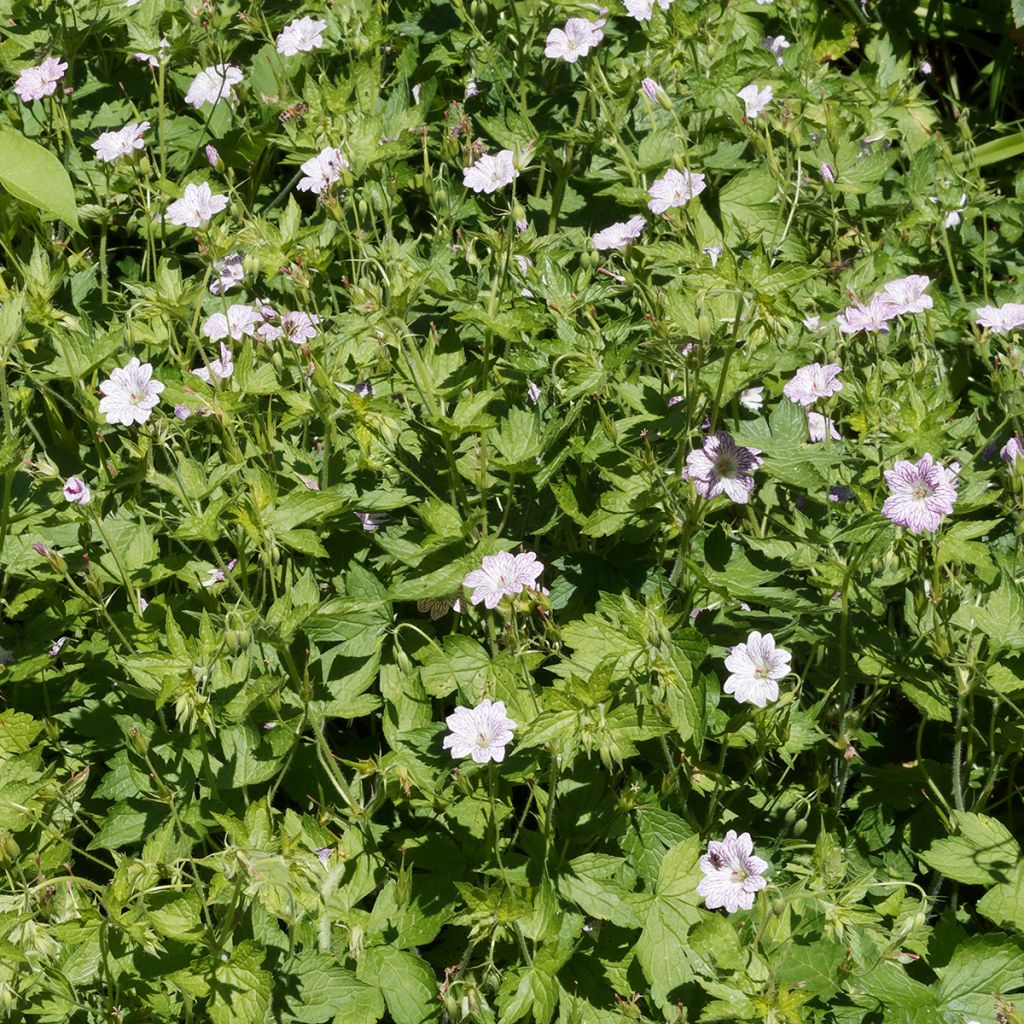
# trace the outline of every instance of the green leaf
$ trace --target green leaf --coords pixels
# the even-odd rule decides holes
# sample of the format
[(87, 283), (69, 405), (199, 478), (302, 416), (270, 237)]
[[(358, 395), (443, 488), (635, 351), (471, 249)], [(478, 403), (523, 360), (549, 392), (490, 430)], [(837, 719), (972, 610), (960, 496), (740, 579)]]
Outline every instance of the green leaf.
[(11, 195), (63, 220), (76, 231), (81, 231), (72, 183), (68, 173), (57, 157), (39, 144), (28, 139), (10, 127), (0, 126), (0, 183)]
[(1006, 927), (1011, 927), (1024, 934), (1024, 861), (1019, 861), (1007, 874), (1006, 880), (996, 885), (986, 893), (976, 905), (977, 911), (997, 924)]
[(498, 992), (497, 1001), (500, 1013), (499, 1024), (513, 1024), (519, 1020), (528, 1019), (537, 1024), (548, 1024), (554, 1013), (558, 998), (558, 985), (553, 975), (546, 972), (535, 962), (528, 967), (515, 969), (506, 976)]
[(1005, 580), (1000, 587), (991, 595), (983, 607), (968, 610), (973, 617), (975, 625), (982, 630), (996, 649), (1007, 648), (1014, 650), (1024, 650), (1024, 597), (1017, 588)]
[[(1000, 935), (972, 936), (957, 947), (949, 964), (935, 970), (939, 978), (937, 996), (947, 1010), (968, 1015), (986, 1015), (991, 1012), (992, 992), (1004, 994), (1024, 988), (1024, 950), (1019, 943)], [(1024, 908), (1024, 903), (1018, 902), (1018, 908)]]
[(567, 866), (567, 870), (558, 876), (557, 884), (560, 895), (578, 906), (589, 916), (629, 928), (640, 928), (643, 924), (636, 905), (643, 901), (643, 897), (634, 893), (615, 877), (625, 863), (624, 859), (602, 854), (584, 854), (572, 860)]
[(253, 941), (244, 941), (235, 947), (228, 962), (219, 964), (214, 968), (208, 1012), (212, 1024), (263, 1024), (268, 1012), (272, 987), (271, 974), (261, 969), (265, 954)]
[(437, 1019), (440, 1005), (437, 998), (438, 985), (430, 966), (422, 959), (412, 953), (385, 946), (378, 946), (364, 950), (358, 961), (357, 977), (369, 984), (379, 987), (383, 994), (387, 1009), (396, 1024), (421, 1024), (425, 1021)]
[(322, 1024), (342, 1014), (345, 1024), (374, 1024), (384, 1016), (385, 1009), (383, 997), (378, 989), (359, 980), (353, 972), (342, 967), (333, 957), (321, 953), (304, 952), (290, 973), (299, 983), (299, 994), (289, 997), (286, 1019), (309, 1024)]
[(1007, 881), (1021, 854), (1020, 847), (1007, 828), (994, 818), (969, 812), (954, 811), (953, 818), (959, 834), (935, 841), (921, 857), (928, 865), (947, 877), (963, 883), (988, 885)]

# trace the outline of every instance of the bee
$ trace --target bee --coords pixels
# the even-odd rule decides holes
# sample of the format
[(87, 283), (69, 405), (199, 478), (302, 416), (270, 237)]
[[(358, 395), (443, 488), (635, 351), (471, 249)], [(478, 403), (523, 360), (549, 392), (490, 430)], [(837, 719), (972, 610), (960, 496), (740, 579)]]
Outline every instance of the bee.
[(295, 121), (301, 122), (309, 109), (309, 104), (300, 101), (285, 109), (279, 116), (280, 123), (285, 124)]

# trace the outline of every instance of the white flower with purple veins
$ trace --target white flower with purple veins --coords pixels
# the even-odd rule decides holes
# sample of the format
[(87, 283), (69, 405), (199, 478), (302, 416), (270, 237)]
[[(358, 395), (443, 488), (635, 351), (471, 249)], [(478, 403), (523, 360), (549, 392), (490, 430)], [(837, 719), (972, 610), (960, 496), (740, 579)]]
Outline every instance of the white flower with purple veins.
[(933, 307), (933, 298), (924, 292), (931, 282), (929, 276), (919, 275), (911, 275), (885, 284), (879, 297), (891, 306), (891, 316), (922, 312)]
[(769, 85), (759, 90), (756, 84), (751, 83), (739, 91), (736, 95), (744, 102), (746, 118), (751, 119), (757, 117), (773, 99), (773, 88)]
[(91, 501), (91, 492), (87, 485), (78, 476), (72, 476), (67, 479), (63, 486), (63, 493), (66, 501), (83, 506), (87, 504)]
[(763, 406), (764, 398), (764, 386), (756, 386), (744, 390), (739, 396), (739, 404), (750, 411), (755, 412), (759, 412)]
[[(967, 193), (962, 193), (958, 202), (957, 208), (950, 211), (944, 216), (944, 227), (948, 229), (959, 225), (961, 221), (961, 214), (966, 207), (968, 198)], [(936, 201), (933, 197), (933, 201)]]
[(778, 681), (790, 673), (791, 653), (775, 646), (773, 634), (754, 631), (749, 634), (747, 642), (736, 645), (725, 660), (725, 665), (730, 674), (723, 687), (723, 692), (733, 695), (739, 703), (751, 703), (763, 709), (768, 702), (777, 700), (779, 695)]
[(68, 64), (58, 58), (48, 57), (39, 65), (21, 72), (14, 86), (14, 90), (22, 101), (26, 103), (52, 95), (67, 69)]
[(795, 375), (783, 388), (784, 395), (792, 401), (805, 406), (810, 406), (820, 398), (830, 397), (842, 389), (842, 383), (836, 379), (842, 369), (839, 365), (813, 363), (800, 368)]
[(693, 482), (697, 494), (706, 499), (710, 499), (724, 493), (735, 503), (747, 503), (755, 485), (752, 473), (762, 465), (759, 449), (738, 446), (728, 432), (720, 430), (704, 438), (702, 447), (689, 453), (686, 460), (689, 479)]
[(204, 227), (214, 215), (224, 210), (228, 204), (228, 196), (213, 194), (209, 184), (205, 182), (199, 185), (191, 184), (186, 186), (182, 198), (170, 204), (167, 211), (167, 220), (176, 225), (197, 228)]
[(660, 102), (660, 98), (665, 95), (665, 91), (661, 85), (654, 79), (650, 77), (645, 77), (641, 83), (642, 90), (651, 102)]
[(315, 338), (318, 332), (316, 327), (321, 321), (320, 315), (299, 311), (288, 311), (282, 314), (280, 322), (280, 334), (295, 345), (300, 345)]
[(646, 225), (645, 219), (638, 215), (625, 222), (618, 222), (594, 234), (592, 240), (594, 247), (599, 250), (621, 250), (634, 241), (643, 233)]
[(152, 379), (152, 367), (149, 363), (141, 364), (138, 358), (133, 357), (125, 367), (113, 369), (110, 377), (98, 386), (103, 397), (99, 404), (99, 410), (110, 424), (129, 425), (133, 423), (143, 423), (149, 419), (152, 409), (159, 403), (159, 396), (165, 386), (160, 381)]
[(144, 141), (143, 137), (150, 127), (150, 123), (146, 120), (140, 124), (129, 124), (116, 131), (103, 132), (91, 146), (96, 152), (97, 158), (102, 162), (112, 162), (123, 157), (130, 156), (136, 151), (144, 148)]
[(777, 65), (782, 66), (784, 61), (783, 54), (791, 45), (784, 35), (768, 36), (763, 39), (760, 47), (775, 55)]
[(224, 570), (217, 568), (210, 569), (207, 574), (207, 579), (200, 584), (206, 588), (211, 587), (220, 582), (224, 582), (226, 578), (226, 572), (230, 573), (237, 563), (237, 559), (232, 559), (226, 565)]
[(464, 186), (477, 193), (483, 192), (489, 194), (512, 183), (519, 173), (513, 163), (514, 153), (510, 150), (502, 150), (498, 154), (481, 156), (474, 164), (463, 169)]
[(244, 278), (244, 255), (240, 251), (228, 255), (214, 264), (215, 275), (209, 287), (210, 292), (215, 295), (221, 295), (240, 285)]
[(310, 191), (321, 195), (340, 179), (342, 170), (348, 169), (349, 164), (338, 148), (328, 147), (301, 165), (302, 177), (296, 187), (301, 191)]
[(880, 294), (875, 294), (867, 305), (857, 302), (836, 317), (836, 321), (841, 333), (854, 334), (862, 331), (887, 333), (889, 329), (888, 322), (893, 315), (891, 304)]
[(1010, 464), (1016, 463), (1020, 459), (1024, 458), (1024, 444), (1019, 436), (1015, 436), (1010, 438), (1006, 444), (1001, 448), (999, 453), (1002, 460)]
[(422, 613), (429, 613), (431, 620), (439, 619), (451, 611), (461, 614), (464, 610), (463, 595), (461, 588), (457, 592), (446, 597), (422, 599), (417, 602), (417, 609)]
[(215, 104), (222, 99), (231, 97), (232, 88), (243, 80), (243, 74), (240, 69), (229, 64), (217, 64), (201, 71), (193, 81), (185, 97), (185, 102), (198, 109), (207, 104)]
[(729, 830), (722, 841), (709, 841), (707, 854), (700, 858), (699, 865), (704, 875), (696, 890), (704, 898), (706, 907), (711, 910), (725, 907), (727, 912), (733, 913), (740, 909), (751, 910), (756, 893), (765, 888), (767, 883), (763, 875), (769, 864), (761, 858), (753, 855), (753, 841), (748, 833), (738, 834), (733, 830)]
[(224, 380), (232, 376), (234, 369), (231, 351), (222, 341), (220, 347), (220, 358), (211, 360), (208, 367), (204, 366), (191, 370), (191, 374), (210, 384), (213, 377)]
[(672, 0), (624, 0), (625, 6), (628, 14), (636, 20), (642, 22), (651, 20), (655, 4), (663, 10), (668, 10)]
[(546, 38), (545, 55), (550, 58), (562, 59), (569, 63), (574, 63), (600, 43), (603, 38), (604, 19), (593, 22), (580, 18), (570, 18), (563, 28), (552, 29)]
[(976, 309), (977, 317), (974, 322), (998, 334), (1006, 334), (1024, 327), (1024, 304), (1012, 303), (1007, 303), (999, 307), (991, 306), (985, 306)]
[(724, 251), (724, 247), (720, 245), (713, 245), (711, 246), (703, 247), (702, 251), (710, 257), (711, 263), (713, 268), (717, 266), (717, 262)]
[(322, 34), (327, 22), (305, 16), (291, 21), (278, 36), (276, 40), (276, 46), (277, 52), (285, 56), (292, 56), (300, 52), (310, 52), (324, 46)]
[(473, 590), (470, 599), (473, 605), (483, 602), (487, 609), (494, 609), (505, 596), (514, 597), (526, 589), (533, 589), (544, 567), (533, 552), (525, 552), (514, 556), (506, 551), (496, 555), (483, 557), (482, 568), (470, 572), (463, 581), (463, 586)]
[(505, 756), (505, 747), (512, 742), (516, 723), (508, 717), (504, 702), (485, 699), (475, 708), (457, 706), (454, 712), (445, 719), (450, 732), (443, 742), (443, 748), (450, 750), (453, 758), (464, 758), (470, 755), (475, 763), (502, 762)]
[(937, 531), (944, 517), (952, 513), (957, 494), (957, 467), (955, 463), (948, 468), (934, 461), (930, 454), (925, 454), (917, 463), (901, 460), (883, 474), (891, 493), (883, 505), (882, 513), (895, 524), (907, 528), (916, 534)]
[(803, 319), (802, 324), (808, 331), (815, 332), (821, 328), (821, 320), (819, 316), (815, 315), (811, 315)]
[(814, 443), (821, 443), (825, 441), (826, 433), (831, 440), (838, 440), (842, 439), (832, 420), (817, 412), (808, 411), (808, 426), (810, 441)]
[(213, 314), (205, 320), (201, 328), (203, 334), (211, 340), (219, 340), (229, 337), (237, 341), (246, 336), (252, 336), (256, 330), (257, 326), (263, 323), (263, 318), (257, 310), (247, 304), (231, 304), (226, 313), (220, 312)]
[(381, 514), (369, 512), (356, 512), (355, 514), (359, 520), (362, 528), (366, 532), (376, 532), (386, 521), (386, 517)]
[(652, 184), (649, 191), (652, 200), (647, 204), (653, 213), (660, 214), (671, 208), (681, 207), (706, 189), (705, 176), (685, 169), (681, 172), (675, 169), (670, 169)]

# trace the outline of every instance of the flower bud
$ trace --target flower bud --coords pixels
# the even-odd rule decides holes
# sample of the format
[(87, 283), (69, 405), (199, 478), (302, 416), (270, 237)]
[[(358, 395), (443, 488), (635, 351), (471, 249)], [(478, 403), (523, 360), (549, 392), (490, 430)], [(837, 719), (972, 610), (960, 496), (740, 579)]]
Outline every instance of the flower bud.
[(148, 742), (145, 736), (136, 725), (132, 725), (129, 730), (130, 742), (132, 747), (140, 756), (144, 756), (148, 750)]
[(836, 178), (835, 172), (831, 164), (827, 162), (823, 162), (820, 167), (820, 173), (823, 180), (828, 183), (832, 183), (835, 182)]
[(0, 865), (6, 868), (12, 867), (18, 860), (21, 854), (21, 850), (12, 833), (8, 830), (4, 830), (0, 835)]

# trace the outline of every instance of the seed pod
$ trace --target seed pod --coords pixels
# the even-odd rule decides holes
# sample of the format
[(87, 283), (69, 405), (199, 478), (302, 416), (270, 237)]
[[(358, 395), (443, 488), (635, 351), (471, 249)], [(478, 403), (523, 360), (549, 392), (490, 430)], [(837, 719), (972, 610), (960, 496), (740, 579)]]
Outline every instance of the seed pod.
[(806, 832), (808, 824), (807, 818), (802, 818), (796, 822), (793, 828), (793, 832), (795, 836), (801, 836)]

